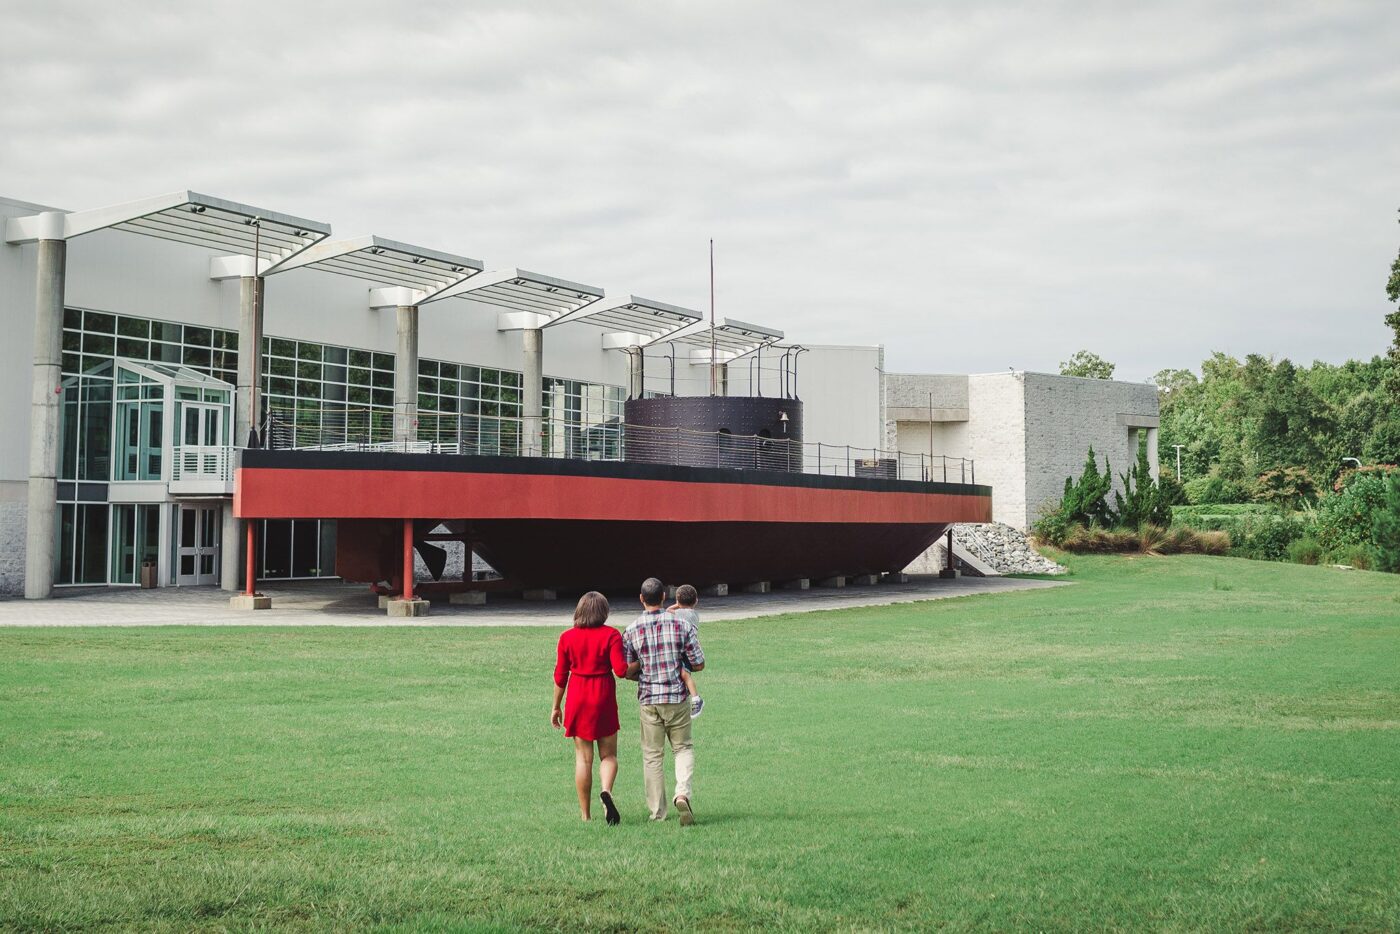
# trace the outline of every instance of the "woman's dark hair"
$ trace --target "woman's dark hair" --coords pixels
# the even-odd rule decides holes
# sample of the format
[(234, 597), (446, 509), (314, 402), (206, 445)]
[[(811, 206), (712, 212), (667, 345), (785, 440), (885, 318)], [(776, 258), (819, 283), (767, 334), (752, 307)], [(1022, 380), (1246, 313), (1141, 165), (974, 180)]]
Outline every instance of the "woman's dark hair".
[(580, 628), (594, 628), (603, 625), (609, 617), (610, 607), (606, 598), (600, 593), (596, 591), (589, 591), (581, 597), (574, 612), (573, 619), (574, 626)]

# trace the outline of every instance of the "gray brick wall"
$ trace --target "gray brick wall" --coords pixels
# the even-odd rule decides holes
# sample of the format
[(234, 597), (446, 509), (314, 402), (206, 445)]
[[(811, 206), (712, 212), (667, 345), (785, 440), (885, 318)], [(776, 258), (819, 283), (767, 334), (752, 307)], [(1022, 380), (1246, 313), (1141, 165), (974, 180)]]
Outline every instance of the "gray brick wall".
[(1026, 521), (1034, 521), (1045, 504), (1059, 501), (1066, 476), (1078, 477), (1091, 444), (1102, 469), (1105, 456), (1109, 459), (1116, 489), (1122, 489), (1118, 476), (1130, 470), (1137, 453), (1130, 430), (1134, 426), (1156, 430), (1159, 408), (1155, 385), (1059, 376), (1050, 374), (1025, 373), (1026, 476)]

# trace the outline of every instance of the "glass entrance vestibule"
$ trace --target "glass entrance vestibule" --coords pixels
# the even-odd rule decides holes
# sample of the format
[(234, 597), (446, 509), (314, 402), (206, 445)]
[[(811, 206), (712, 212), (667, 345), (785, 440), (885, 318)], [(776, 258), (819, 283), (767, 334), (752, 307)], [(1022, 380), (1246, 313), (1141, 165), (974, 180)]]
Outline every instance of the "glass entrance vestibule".
[(157, 585), (217, 584), (223, 501), (231, 494), (233, 460), (231, 442), (233, 385), (186, 367), (116, 357), (80, 375), (68, 377), (62, 385), (61, 477), (59, 484), (57, 583), (136, 585), (146, 578)]

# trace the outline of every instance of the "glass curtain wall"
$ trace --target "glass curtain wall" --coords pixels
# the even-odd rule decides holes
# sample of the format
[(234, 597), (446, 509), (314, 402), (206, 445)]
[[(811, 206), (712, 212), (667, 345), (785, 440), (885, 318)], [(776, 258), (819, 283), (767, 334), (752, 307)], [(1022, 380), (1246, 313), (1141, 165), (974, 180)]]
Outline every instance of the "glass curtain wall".
[(522, 416), (521, 372), (420, 358), (419, 369), (418, 402), (421, 440), (458, 445), (460, 453), (519, 455), (521, 450), (520, 420)]

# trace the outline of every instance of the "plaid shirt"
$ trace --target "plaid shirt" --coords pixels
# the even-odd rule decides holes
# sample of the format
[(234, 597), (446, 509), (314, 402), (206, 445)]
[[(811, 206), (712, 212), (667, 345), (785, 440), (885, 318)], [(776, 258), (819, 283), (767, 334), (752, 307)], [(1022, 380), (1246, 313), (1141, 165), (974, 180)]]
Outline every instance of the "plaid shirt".
[(638, 698), (641, 705), (676, 703), (683, 701), (689, 696), (680, 677), (682, 657), (693, 667), (704, 664), (704, 658), (694, 625), (678, 618), (666, 610), (646, 610), (630, 625), (623, 636), (624, 657), (628, 662), (641, 661), (638, 688)]

